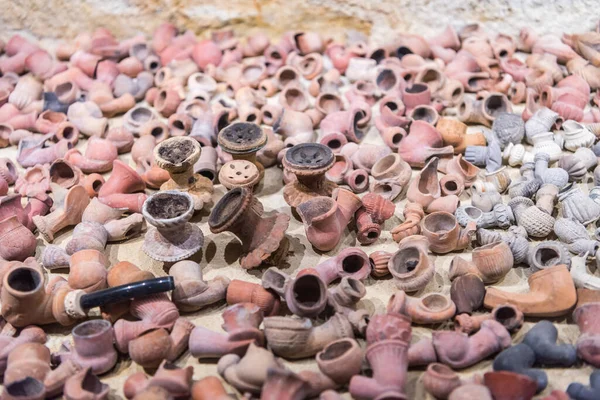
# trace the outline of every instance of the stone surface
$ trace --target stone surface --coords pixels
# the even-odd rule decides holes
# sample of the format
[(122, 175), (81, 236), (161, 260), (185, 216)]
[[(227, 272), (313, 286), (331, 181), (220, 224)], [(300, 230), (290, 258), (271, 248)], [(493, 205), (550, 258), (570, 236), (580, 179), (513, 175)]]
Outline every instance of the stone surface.
[(4, 1), (0, 21), (5, 29), (26, 30), (36, 35), (67, 38), (83, 31), (88, 31), (101, 26), (111, 30), (121, 38), (140, 32), (150, 34), (161, 22), (168, 21), (175, 23), (178, 27), (191, 29), (197, 34), (207, 34), (206, 30), (222, 28), (228, 26), (241, 33), (249, 32), (261, 28), (274, 35), (293, 29), (318, 30), (340, 38), (345, 30), (354, 29), (371, 35), (381, 45), (394, 38), (392, 31), (406, 31), (428, 35), (440, 30), (448, 23), (458, 27), (471, 22), (484, 22), (488, 29), (516, 35), (521, 27), (529, 25), (541, 33), (554, 32), (581, 32), (592, 29), (598, 21), (598, 16), (589, 10), (596, 9), (596, 0), (516, 0), (494, 1), (467, 0), (461, 1), (431, 0), (233, 0), (226, 2), (215, 0), (26, 0), (22, 1)]

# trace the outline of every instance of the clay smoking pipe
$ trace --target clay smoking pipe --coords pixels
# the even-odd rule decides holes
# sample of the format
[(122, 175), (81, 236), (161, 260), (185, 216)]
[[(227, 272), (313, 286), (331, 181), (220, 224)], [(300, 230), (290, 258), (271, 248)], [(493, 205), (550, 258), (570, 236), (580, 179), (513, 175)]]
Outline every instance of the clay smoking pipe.
[(333, 191), (338, 186), (325, 178), (324, 174), (335, 164), (335, 158), (332, 151), (326, 146), (315, 143), (299, 144), (287, 150), (283, 159), (283, 163), (284, 169), (290, 173), (295, 175), (297, 179), (287, 184), (284, 189), (283, 195), (286, 202), (291, 207), (296, 207), (310, 199), (319, 196), (331, 196)]
[(333, 249), (339, 242), (348, 224), (362, 205), (360, 198), (348, 190), (339, 188), (335, 190), (332, 197), (324, 196), (313, 197), (297, 205), (296, 209), (304, 224), (307, 238), (314, 247), (321, 251), (328, 251)]
[(114, 337), (113, 329), (110, 322), (105, 320), (91, 320), (82, 323), (73, 328), (72, 332), (74, 340), (74, 347), (68, 342), (64, 343), (60, 351), (52, 355), (54, 362), (64, 363), (69, 360), (84, 368), (91, 368), (92, 372), (97, 375), (105, 373), (112, 369), (117, 360), (117, 352), (113, 345)]
[(323, 349), (333, 341), (344, 338), (354, 338), (353, 329), (347, 317), (340, 313), (336, 313), (328, 320), (324, 323), (318, 326), (313, 326), (313, 322), (307, 318), (300, 319), (287, 317), (267, 317), (264, 321), (264, 331), (266, 339), (270, 347), (274, 354), (289, 359), (299, 359), (313, 356)]
[(301, 317), (315, 318), (324, 310), (327, 304), (327, 284), (321, 278), (319, 274), (310, 272), (301, 274), (294, 278), (292, 278), (275, 267), (271, 267), (263, 275), (262, 283), (264, 288), (275, 292), (285, 299), (287, 305), (291, 312)]
[(577, 400), (591, 400), (597, 398), (599, 394), (600, 390), (600, 371), (596, 370), (590, 375), (590, 385), (588, 388), (580, 383), (572, 383), (568, 386), (567, 391), (568, 397)]
[(161, 185), (161, 190), (175, 190), (188, 193), (194, 200), (194, 210), (198, 211), (204, 207), (205, 203), (210, 202), (213, 191), (213, 186), (211, 181), (207, 178), (199, 174), (194, 173), (194, 164), (199, 160), (202, 150), (197, 141), (187, 137), (172, 137), (158, 144), (154, 149), (154, 161), (158, 167), (169, 172), (171, 179)]
[(174, 279), (175, 283), (175, 288), (172, 294), (172, 300), (180, 310), (185, 312), (196, 311), (206, 306), (217, 302), (224, 299), (230, 282), (229, 278), (219, 276), (212, 280), (208, 281), (204, 281), (202, 277), (202, 270), (199, 264), (190, 260), (184, 260), (176, 263), (170, 268), (169, 273)]
[(432, 252), (442, 254), (457, 250), (466, 248), (470, 243), (476, 227), (475, 223), (471, 220), (463, 230), (458, 223), (455, 216), (446, 212), (441, 211), (432, 213), (424, 217), (421, 223), (421, 229), (422, 233), (429, 241)]
[(83, 212), (89, 203), (90, 199), (85, 190), (82, 186), (76, 185), (64, 193), (58, 192), (55, 201), (55, 210), (51, 213), (45, 216), (37, 216), (33, 217), (33, 221), (40, 232), (48, 242), (52, 242), (54, 238), (54, 234), (67, 226), (74, 225), (80, 222)]
[(415, 235), (407, 237), (400, 242), (398, 250), (390, 256), (388, 263), (388, 269), (392, 275), (397, 288), (409, 293), (422, 289), (432, 278), (435, 272), (435, 265), (428, 255), (429, 243), (425, 236)]
[(203, 359), (206, 358), (219, 358), (226, 354), (236, 354), (243, 356), (251, 343), (256, 343), (262, 346), (264, 343), (265, 335), (258, 328), (263, 321), (262, 312), (257, 306), (250, 303), (241, 303), (228, 307), (223, 313), (223, 317), (224, 323), (221, 327), (227, 332), (226, 334), (214, 332), (202, 326), (196, 326), (191, 333), (189, 341), (189, 348), (192, 356)]
[(208, 223), (212, 233), (217, 233), (228, 231), (233, 233), (242, 241), (242, 255), (239, 262), (243, 268), (249, 269), (257, 267), (263, 263), (277, 266), (281, 260), (287, 256), (289, 242), (285, 235), (289, 222), (290, 217), (280, 212), (270, 216), (263, 216), (263, 206), (248, 188), (235, 188), (226, 193), (214, 207), (210, 214)]
[(198, 226), (188, 222), (194, 212), (194, 198), (187, 192), (172, 190), (159, 192), (147, 198), (142, 208), (142, 214), (150, 226), (146, 234), (142, 248), (150, 257), (159, 261), (174, 262), (187, 258), (201, 249), (204, 241), (203, 233)]
[(509, 293), (493, 287), (488, 287), (484, 301), (485, 308), (493, 308), (498, 305), (503, 304), (511, 304), (517, 307), (527, 316), (549, 317), (563, 315), (571, 309), (576, 302), (577, 297), (573, 281), (565, 264), (547, 268), (531, 275), (528, 280), (530, 289), (529, 293)]

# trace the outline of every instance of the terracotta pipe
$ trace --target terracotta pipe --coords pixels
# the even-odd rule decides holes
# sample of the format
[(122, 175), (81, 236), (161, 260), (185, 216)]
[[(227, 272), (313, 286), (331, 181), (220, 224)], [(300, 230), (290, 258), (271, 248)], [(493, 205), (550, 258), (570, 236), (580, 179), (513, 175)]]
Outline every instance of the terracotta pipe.
[(373, 316), (367, 330), (367, 347), (366, 356), (374, 375), (370, 378), (360, 375), (353, 376), (350, 381), (349, 390), (353, 398), (362, 399), (397, 398), (405, 398), (405, 387), (409, 362), (408, 351), (412, 334), (409, 317), (394, 313)]
[(503, 304), (510, 304), (517, 307), (527, 316), (536, 316), (541, 317), (558, 316), (563, 315), (569, 311), (576, 302), (577, 298), (574, 284), (568, 270), (565, 265), (558, 265), (535, 273), (529, 277), (528, 281), (530, 289), (529, 293), (511, 293), (503, 291), (494, 287), (488, 287), (484, 301), (485, 308), (493, 308), (498, 305)]
[(147, 197), (144, 193), (134, 193), (145, 190), (145, 184), (139, 175), (131, 168), (119, 160), (113, 161), (113, 170), (109, 178), (101, 188), (98, 194), (98, 199), (103, 203), (114, 208), (126, 208), (133, 212), (140, 212), (143, 204)]
[(56, 195), (65, 197), (55, 203), (55, 210), (51, 213), (45, 216), (37, 216), (33, 217), (33, 221), (37, 228), (47, 241), (52, 242), (56, 233), (65, 227), (77, 224), (81, 221), (82, 215), (90, 200), (84, 188), (79, 185), (71, 187), (65, 194)]
[(92, 371), (90, 367), (78, 372), (66, 380), (63, 391), (65, 398), (70, 400), (79, 399), (90, 399), (99, 400), (108, 398), (110, 387), (109, 385), (101, 382)]
[(64, 363), (70, 360), (85, 369), (90, 368), (94, 374), (100, 375), (111, 370), (117, 361), (117, 352), (113, 345), (114, 337), (113, 329), (109, 321), (101, 320), (91, 320), (82, 323), (74, 327), (72, 331), (74, 342), (74, 347), (68, 342), (63, 343), (60, 351), (52, 355), (52, 359), (57, 363)]
[(2, 350), (0, 352), (0, 375), (4, 375), (7, 365), (7, 360), (12, 351), (19, 346), (26, 343), (35, 343), (44, 344), (48, 338), (45, 333), (41, 328), (34, 326), (28, 326), (22, 329), (17, 336), (13, 337), (17, 330), (9, 324), (5, 324), (2, 330), (2, 334), (0, 336), (0, 342), (2, 346)]
[(417, 324), (431, 324), (440, 323), (448, 320), (453, 317), (456, 312), (456, 307), (450, 298), (438, 293), (431, 293), (421, 298), (410, 297), (403, 291), (398, 291), (390, 297), (387, 307), (387, 312), (391, 312), (404, 314), (410, 316), (413, 322)]
[(316, 272), (327, 285), (334, 281), (343, 277), (350, 277), (359, 280), (364, 280), (371, 273), (371, 266), (367, 254), (362, 250), (358, 248), (346, 248), (340, 252), (334, 257), (332, 257), (314, 267)]
[(113, 166), (113, 161), (116, 160), (118, 153), (116, 146), (111, 141), (95, 137), (91, 137), (88, 141), (88, 143), (84, 156), (76, 149), (69, 150), (65, 155), (65, 159), (80, 169), (87, 174), (92, 173), (103, 173), (111, 170)]
[(187, 350), (191, 332), (196, 326), (186, 319), (179, 318), (174, 324), (170, 334), (166, 329), (162, 328), (149, 331), (130, 341), (128, 345), (128, 352), (132, 361), (145, 368), (156, 368), (165, 360), (175, 362), (180, 355)]
[(279, 311), (280, 301), (279, 295), (270, 290), (264, 289), (261, 285), (234, 279), (230, 283), (227, 289), (226, 298), (227, 304), (231, 305), (241, 303), (252, 303), (258, 306), (263, 312), (264, 316), (270, 316), (277, 315), (278, 311)]
[(307, 237), (313, 246), (322, 251), (328, 251), (333, 249), (339, 242), (346, 227), (362, 203), (358, 197), (347, 190), (339, 189), (335, 198), (320, 196), (315, 197), (300, 204), (297, 208), (298, 213), (304, 222)]
[(435, 265), (428, 255), (429, 243), (425, 236), (413, 235), (402, 240), (397, 251), (390, 256), (388, 263), (388, 269), (393, 276), (396, 287), (401, 290), (411, 293), (424, 288), (432, 278), (435, 272)]
[(323, 349), (327, 345), (335, 340), (343, 338), (354, 338), (353, 329), (347, 318), (341, 314), (337, 313), (326, 322), (321, 325), (314, 327), (312, 321), (306, 318), (298, 319), (287, 317), (269, 317), (264, 319), (265, 332), (265, 336), (270, 347), (274, 354), (288, 359), (299, 359), (313, 356)]
[(368, 193), (362, 199), (363, 206), (355, 213), (357, 229), (357, 240), (364, 245), (373, 243), (379, 238), (384, 222), (393, 216), (395, 209), (394, 203), (375, 193)]
[(169, 362), (163, 360), (153, 377), (148, 377), (142, 372), (135, 373), (129, 376), (125, 382), (123, 390), (126, 398), (130, 399), (138, 397), (147, 390), (153, 388), (159, 388), (165, 391), (167, 395), (174, 397), (189, 397), (191, 391), (192, 383), (193, 368), (190, 366), (184, 368), (180, 368)]
[(578, 356), (588, 363), (596, 367), (600, 366), (600, 359), (598, 356), (598, 334), (600, 330), (596, 321), (592, 316), (600, 309), (600, 303), (596, 302), (592, 302), (584, 304), (578, 305), (573, 314), (573, 318), (578, 326), (581, 332), (576, 344)]
[(219, 276), (212, 280), (208, 281), (204, 281), (202, 275), (202, 270), (199, 264), (189, 260), (175, 263), (168, 272), (175, 280), (176, 287), (172, 294), (172, 300), (180, 310), (185, 312), (196, 311), (206, 306), (217, 302), (224, 299), (230, 282), (229, 278)]
[(26, 343), (18, 346), (8, 355), (7, 364), (3, 379), (3, 384), (6, 385), (24, 378), (25, 377), (30, 377), (38, 380), (42, 382), (51, 369), (50, 364), (50, 350), (42, 344), (38, 343)]
[(241, 392), (249, 392), (258, 395), (261, 391), (264, 384), (267, 379), (268, 369), (284, 368), (284, 364), (268, 350), (251, 343), (243, 358), (236, 354), (227, 354), (220, 358), (217, 367), (219, 374), (231, 385)]
[(202, 326), (195, 327), (191, 333), (189, 343), (189, 347), (191, 354), (195, 357), (203, 359), (208, 358), (219, 358), (227, 354), (234, 354), (243, 355), (251, 343), (256, 343), (261, 346), (264, 345), (265, 335), (258, 328), (263, 320), (262, 313), (257, 305), (249, 303), (240, 303), (229, 307), (224, 311), (223, 316), (225, 322), (222, 327), (227, 333), (218, 333), (210, 330)]
[(18, 150), (18, 154), (16, 159), (19, 164), (24, 167), (32, 167), (38, 164), (50, 164), (59, 158), (63, 158), (67, 152), (72, 146), (72, 144), (66, 140), (61, 140), (54, 144), (53, 144), (48, 147), (44, 147), (54, 134), (50, 133), (41, 137), (37, 137), (25, 138), (19, 142)]
[(301, 317), (315, 318), (324, 310), (327, 304), (327, 284), (316, 271), (307, 270), (296, 277), (292, 278), (275, 267), (270, 267), (263, 276), (262, 283), (263, 288), (273, 291), (281, 296), (285, 300), (287, 305), (291, 312)]
[(23, 265), (11, 269), (4, 275), (2, 287), (0, 291), (0, 297), (2, 304), (2, 315), (7, 322), (16, 327), (22, 327), (33, 324), (42, 325), (58, 322), (66, 327), (74, 322), (67, 314), (65, 310), (64, 299), (70, 289), (63, 278), (53, 277), (44, 288), (44, 277), (39, 267)]
[(456, 315), (454, 323), (456, 330), (469, 334), (480, 329), (481, 324), (484, 320), (493, 319), (505, 326), (508, 331), (513, 332), (520, 329), (524, 321), (524, 315), (517, 307), (508, 304), (504, 305), (500, 305), (495, 307), (490, 314), (483, 314), (474, 316), (464, 313)]
[(452, 331), (437, 331), (433, 332), (432, 339), (425, 339), (421, 342), (418, 342), (419, 346), (412, 350), (413, 355), (410, 365), (420, 365), (424, 361), (423, 354), (435, 354), (438, 360), (442, 363), (456, 369), (462, 369), (473, 365), (493, 354), (498, 352), (510, 346), (511, 342), (510, 334), (502, 324), (492, 320), (487, 320), (482, 323), (481, 330), (472, 336), (469, 336), (463, 333)]
[(8, 400), (43, 400), (46, 396), (46, 390), (42, 381), (31, 377), (26, 377), (6, 384), (2, 396), (3, 399)]

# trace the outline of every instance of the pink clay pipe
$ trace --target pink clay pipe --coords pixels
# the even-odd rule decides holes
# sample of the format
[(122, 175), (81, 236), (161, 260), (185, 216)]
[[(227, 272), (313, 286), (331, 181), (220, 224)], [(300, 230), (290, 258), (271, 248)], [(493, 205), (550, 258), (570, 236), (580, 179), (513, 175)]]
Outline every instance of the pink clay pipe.
[(287, 305), (291, 312), (299, 316), (314, 318), (318, 316), (325, 308), (327, 304), (327, 284), (318, 273), (308, 270), (300, 274), (296, 277), (292, 278), (275, 267), (271, 267), (265, 272), (262, 279), (262, 287), (278, 294), (285, 300)]
[(224, 323), (222, 327), (227, 333), (225, 334), (214, 332), (202, 326), (195, 327), (191, 333), (189, 341), (189, 346), (192, 356), (202, 359), (209, 358), (219, 358), (226, 354), (237, 354), (241, 356), (245, 353), (249, 345), (254, 343), (263, 347), (265, 339), (264, 333), (258, 329), (263, 320), (262, 312), (258, 306), (250, 303), (240, 303), (229, 307), (223, 313), (223, 317)]
[(208, 281), (204, 281), (202, 275), (202, 270), (199, 264), (192, 261), (187, 260), (177, 262), (170, 268), (169, 273), (175, 280), (175, 288), (172, 294), (172, 300), (179, 309), (184, 312), (195, 311), (224, 299), (230, 282), (229, 278), (219, 276), (212, 280)]
[(313, 271), (328, 285), (332, 282), (343, 277), (353, 278), (361, 281), (367, 278), (371, 271), (371, 267), (369, 259), (366, 253), (362, 250), (358, 248), (346, 248), (340, 252), (334, 257), (329, 258), (328, 260), (315, 266)]
[(184, 368), (180, 368), (169, 362), (163, 360), (158, 369), (152, 377), (148, 377), (142, 372), (138, 372), (133, 374), (128, 377), (124, 384), (123, 391), (126, 398), (131, 399), (145, 395), (149, 396), (148, 390), (155, 388), (163, 389), (165, 394), (176, 398), (183, 397), (189, 397), (191, 390), (192, 384), (193, 366), (188, 366)]
[(437, 361), (456, 369), (462, 369), (476, 364), (482, 360), (510, 346), (511, 342), (510, 334), (502, 324), (494, 320), (486, 320), (481, 325), (481, 329), (471, 337), (461, 332), (449, 331), (434, 331), (431, 339), (423, 339), (410, 347), (408, 358), (411, 366), (424, 365)]
[(328, 251), (333, 249), (339, 242), (346, 227), (354, 215), (361, 205), (360, 199), (349, 191), (344, 189), (339, 189), (333, 197), (317, 196), (298, 205), (297, 210), (305, 225), (307, 238), (311, 244), (321, 251)]
[(131, 168), (119, 160), (113, 161), (113, 170), (108, 180), (102, 186), (98, 194), (98, 199), (103, 203), (114, 208), (125, 208), (133, 212), (140, 213), (143, 205), (147, 197), (144, 193), (135, 193), (145, 190), (145, 184), (141, 177)]
[(102, 374), (111, 370), (116, 363), (117, 359), (117, 352), (113, 345), (114, 337), (113, 329), (109, 321), (101, 320), (91, 320), (82, 323), (73, 328), (72, 332), (74, 340), (74, 347), (68, 342), (63, 343), (60, 351), (52, 355), (53, 359), (58, 363), (64, 363), (69, 360), (83, 368), (90, 368), (94, 374)]
[(170, 334), (166, 329), (162, 328), (151, 330), (130, 341), (128, 345), (128, 352), (131, 360), (145, 368), (156, 368), (159, 364), (165, 360), (173, 362), (184, 352), (187, 350), (191, 332), (196, 326), (190, 322), (180, 317), (174, 324)]
[(367, 346), (366, 357), (373, 371), (372, 379), (358, 374), (350, 379), (349, 391), (353, 397), (359, 399), (377, 399), (383, 396), (395, 398), (406, 398), (404, 393), (409, 361), (408, 350), (412, 334), (409, 317), (394, 313), (373, 316), (367, 329)]
[(46, 333), (40, 328), (36, 326), (28, 326), (24, 328), (15, 336), (17, 332), (13, 326), (5, 322), (0, 333), (0, 344), (2, 345), (2, 349), (0, 352), (0, 375), (4, 375), (7, 365), (7, 359), (10, 353), (16, 348), (22, 344), (29, 343), (36, 343), (43, 344), (47, 341)]

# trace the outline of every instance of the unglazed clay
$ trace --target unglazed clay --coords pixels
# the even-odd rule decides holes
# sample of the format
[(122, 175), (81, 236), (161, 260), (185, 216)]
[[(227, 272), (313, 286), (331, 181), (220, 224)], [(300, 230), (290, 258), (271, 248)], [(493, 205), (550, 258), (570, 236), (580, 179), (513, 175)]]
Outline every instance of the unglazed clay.
[(388, 269), (392, 275), (395, 283), (398, 289), (408, 292), (414, 292), (426, 286), (433, 276), (435, 272), (435, 265), (427, 254), (429, 249), (429, 243), (426, 237), (417, 235), (413, 235), (405, 238), (399, 242), (399, 248), (390, 258), (388, 262)]
[(193, 199), (194, 210), (199, 210), (203, 208), (204, 204), (210, 202), (213, 189), (212, 182), (203, 176), (194, 173), (194, 165), (198, 160), (202, 151), (198, 142), (187, 137), (173, 137), (158, 144), (154, 149), (154, 160), (157, 166), (169, 172), (171, 179), (161, 185), (161, 190), (175, 190), (188, 193)]
[(286, 202), (292, 207), (297, 207), (301, 204), (317, 196), (330, 196), (337, 185), (327, 180), (323, 175), (335, 164), (335, 159), (330, 149), (326, 146), (319, 144), (309, 143), (294, 146), (286, 152), (283, 161), (284, 168), (288, 171), (296, 176), (297, 180), (289, 183), (285, 186), (283, 195)]
[(468, 222), (466, 228), (462, 229), (458, 223), (455, 216), (449, 213), (440, 211), (425, 216), (421, 222), (421, 229), (423, 234), (429, 241), (430, 247), (433, 252), (443, 254), (456, 250), (465, 248), (470, 244), (472, 237), (475, 232), (476, 224), (472, 221)]
[[(229, 231), (235, 234), (242, 242), (242, 255), (239, 261), (242, 267), (248, 269), (257, 267), (262, 263), (274, 265), (278, 265), (281, 260), (286, 257), (289, 244), (288, 240), (285, 236), (285, 232), (289, 224), (289, 216), (279, 213), (269, 216), (263, 216), (263, 206), (254, 196), (251, 190), (244, 188), (235, 188), (225, 194), (214, 207), (209, 217), (209, 227), (213, 233)], [(252, 226), (254, 230), (248, 231), (247, 226)]]
[(200, 228), (188, 222), (194, 211), (194, 199), (189, 193), (175, 190), (169, 190), (160, 192), (149, 197), (144, 203), (142, 213), (148, 224), (153, 225), (147, 231), (142, 249), (151, 257), (159, 261), (165, 261), (172, 262), (184, 259), (199, 251), (202, 247), (204, 238)]
[(516, 306), (527, 316), (537, 316), (542, 317), (563, 315), (570, 310), (576, 301), (576, 297), (575, 286), (566, 266), (564, 265), (559, 265), (536, 272), (528, 278), (530, 289), (529, 293), (509, 293), (493, 287), (487, 289), (484, 304), (487, 308), (492, 308), (501, 304), (511, 304)]
[(307, 238), (314, 247), (322, 251), (327, 251), (331, 250), (338, 244), (345, 229), (356, 213), (362, 205), (360, 198), (348, 190), (339, 188), (333, 194), (334, 198), (323, 196), (314, 197), (297, 205), (297, 210), (304, 224)]

